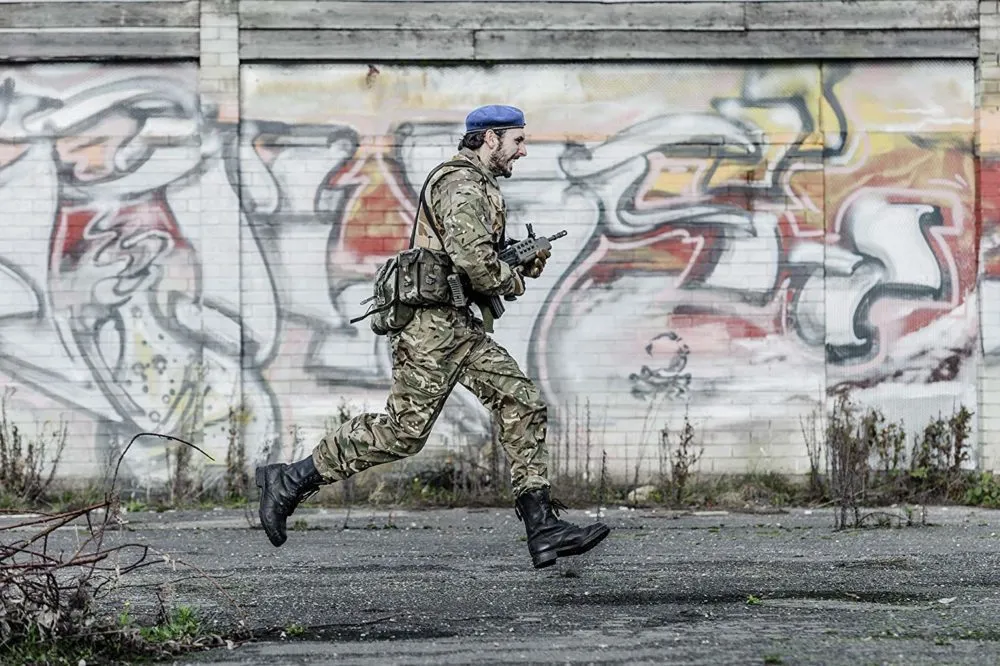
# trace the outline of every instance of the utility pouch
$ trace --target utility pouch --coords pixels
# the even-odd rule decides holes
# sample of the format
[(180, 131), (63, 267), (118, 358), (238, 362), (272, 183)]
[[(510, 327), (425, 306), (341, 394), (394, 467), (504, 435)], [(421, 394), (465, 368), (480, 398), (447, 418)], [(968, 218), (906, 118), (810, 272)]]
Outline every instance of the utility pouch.
[(403, 304), (415, 306), (430, 306), (446, 304), (452, 304), (452, 295), (447, 279), (449, 274), (453, 273), (452, 263), (447, 254), (424, 248), (412, 248), (398, 253), (399, 289), (399, 299)]
[(373, 303), (365, 314), (351, 320), (353, 324), (371, 315), (371, 329), (377, 335), (384, 335), (401, 330), (412, 320), (416, 309), (400, 300), (400, 284), (399, 255), (397, 254), (382, 264), (376, 273), (373, 283), (373, 295), (361, 303)]

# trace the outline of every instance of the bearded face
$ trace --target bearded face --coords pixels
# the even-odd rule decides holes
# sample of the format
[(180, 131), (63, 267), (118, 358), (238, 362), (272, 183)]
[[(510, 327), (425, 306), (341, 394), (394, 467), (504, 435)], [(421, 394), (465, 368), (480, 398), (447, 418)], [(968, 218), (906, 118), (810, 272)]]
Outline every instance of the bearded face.
[(510, 178), (514, 161), (526, 155), (526, 149), (524, 145), (525, 135), (523, 128), (505, 131), (497, 144), (491, 151), (489, 155), (489, 167), (494, 174)]

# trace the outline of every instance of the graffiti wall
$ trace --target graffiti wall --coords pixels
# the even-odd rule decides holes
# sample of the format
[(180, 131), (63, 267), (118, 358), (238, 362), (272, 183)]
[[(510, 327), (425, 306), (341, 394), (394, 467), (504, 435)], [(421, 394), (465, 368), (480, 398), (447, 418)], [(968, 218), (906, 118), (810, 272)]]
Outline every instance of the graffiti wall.
[[(454, 153), (468, 108), (503, 101), (526, 110), (529, 152), (503, 184), (513, 236), (567, 230), (545, 272), (497, 323), (497, 336), (537, 381), (552, 406), (552, 445), (588, 432), (596, 461), (602, 448), (618, 470), (644, 456), (652, 469), (660, 429), (691, 419), (705, 448), (702, 470), (806, 469), (801, 421), (843, 390), (919, 428), (930, 415), (976, 404), (980, 361), (976, 168), (974, 157), (974, 76), (972, 64), (793, 65), (761, 68), (699, 65), (553, 65), (541, 67), (243, 66), (240, 123), (221, 122), (210, 101), (197, 97), (197, 70), (52, 65), (9, 69), (0, 74), (1, 277), (0, 356), (13, 414), (38, 422), (61, 416), (71, 421), (73, 472), (97, 469), (139, 430), (192, 437), (224, 464), (231, 406), (242, 405), (250, 459), (289, 458), (311, 447), (342, 403), (351, 411), (382, 408), (391, 371), (384, 339), (373, 337), (366, 321), (353, 325), (379, 263), (406, 245), (418, 190), (428, 169)], [(461, 387), (440, 418), (430, 448), (489, 439), (489, 416)], [(127, 456), (134, 477), (154, 483), (167, 475), (167, 443), (144, 437)]]

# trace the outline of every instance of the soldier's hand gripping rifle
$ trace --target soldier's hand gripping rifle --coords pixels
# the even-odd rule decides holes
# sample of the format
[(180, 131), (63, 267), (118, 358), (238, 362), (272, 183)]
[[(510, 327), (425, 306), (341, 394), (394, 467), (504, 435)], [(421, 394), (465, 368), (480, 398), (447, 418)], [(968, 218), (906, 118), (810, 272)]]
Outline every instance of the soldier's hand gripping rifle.
[[(520, 241), (510, 240), (507, 245), (499, 253), (500, 260), (506, 263), (513, 269), (530, 264), (537, 257), (537, 253), (542, 250), (552, 250), (551, 242), (567, 235), (567, 231), (563, 230), (549, 237), (536, 237), (531, 224), (526, 224), (528, 237)], [(499, 319), (505, 311), (503, 300), (514, 301), (517, 297), (510, 295), (506, 296), (502, 299), (497, 295), (491, 295), (488, 300), (488, 306), (494, 319)]]

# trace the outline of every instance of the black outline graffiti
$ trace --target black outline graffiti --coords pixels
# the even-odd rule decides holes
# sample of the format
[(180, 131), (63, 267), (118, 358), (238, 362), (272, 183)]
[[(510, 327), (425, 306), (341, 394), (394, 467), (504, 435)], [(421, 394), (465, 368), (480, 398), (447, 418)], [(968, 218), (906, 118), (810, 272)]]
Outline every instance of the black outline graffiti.
[(643, 364), (639, 373), (630, 373), (628, 378), (632, 384), (631, 395), (641, 400), (652, 399), (662, 396), (672, 400), (684, 397), (688, 394), (692, 379), (691, 372), (683, 373), (687, 365), (690, 349), (680, 336), (671, 330), (653, 337), (645, 348), (646, 354), (651, 357), (656, 340), (666, 339), (680, 344), (667, 366), (653, 369)]
[[(876, 356), (880, 350), (880, 330), (870, 323), (870, 310), (882, 298), (904, 298), (911, 301), (945, 301), (953, 292), (949, 271), (941, 269), (941, 285), (937, 289), (912, 284), (882, 281), (876, 284), (862, 295), (861, 302), (854, 314), (853, 328), (856, 336), (864, 342), (858, 345), (845, 345), (837, 346), (826, 343), (826, 358), (829, 363), (843, 365)], [(930, 248), (937, 246), (929, 232), (930, 227), (944, 227), (944, 218), (939, 207), (935, 206), (931, 212), (922, 214), (918, 219), (921, 236)], [(855, 268), (855, 272), (865, 265), (874, 265), (884, 270), (885, 266), (882, 262), (859, 250), (853, 238), (850, 236), (850, 249), (865, 259)], [(935, 252), (935, 259), (939, 261)]]

